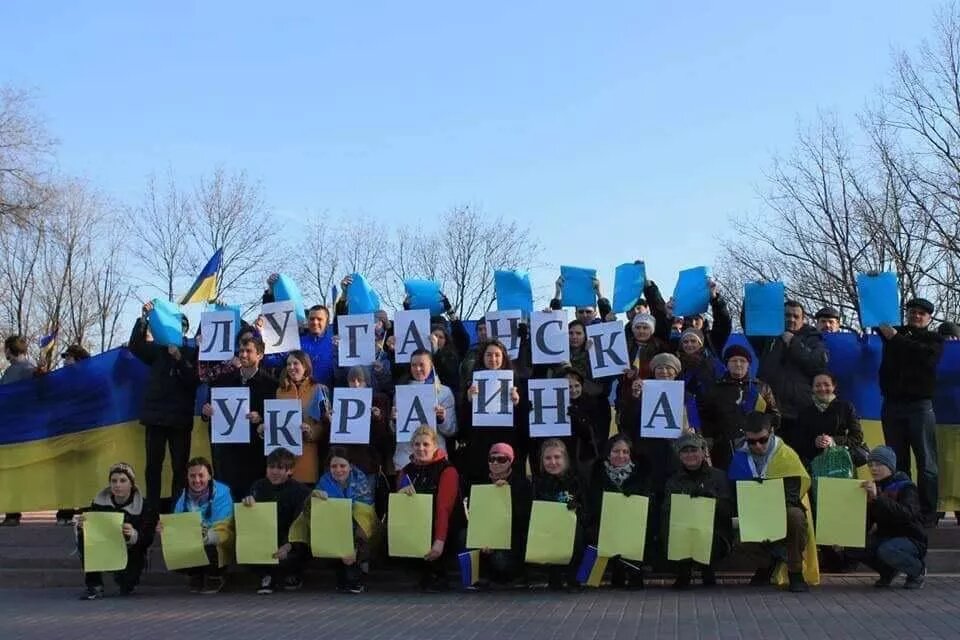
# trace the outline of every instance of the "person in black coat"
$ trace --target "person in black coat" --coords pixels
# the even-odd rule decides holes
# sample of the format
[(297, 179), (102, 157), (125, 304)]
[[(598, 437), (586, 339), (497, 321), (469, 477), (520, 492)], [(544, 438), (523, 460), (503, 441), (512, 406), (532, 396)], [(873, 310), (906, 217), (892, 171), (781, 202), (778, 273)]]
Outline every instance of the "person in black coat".
[[(598, 540), (605, 492), (618, 493), (628, 496), (638, 495), (652, 498), (652, 490), (648, 466), (635, 459), (632, 440), (626, 434), (618, 434), (606, 441), (604, 456), (595, 463), (589, 485), (588, 510), (592, 517), (590, 536), (591, 540)], [(644, 585), (640, 562), (631, 562), (617, 557), (611, 558), (608, 565), (611, 569), (611, 585), (620, 589), (625, 587), (642, 589)], [(648, 527), (647, 534), (648, 541), (653, 527)]]
[(879, 380), (883, 402), (881, 418), (885, 442), (896, 452), (898, 469), (909, 476), (911, 472), (911, 449), (917, 461), (920, 502), (926, 524), (935, 527), (938, 502), (938, 467), (936, 429), (933, 399), (936, 388), (937, 369), (943, 350), (943, 337), (929, 328), (934, 310), (932, 303), (923, 299), (915, 299), (906, 303), (907, 325), (895, 328), (885, 325), (878, 327), (883, 340), (883, 353), (879, 373)]
[[(734, 510), (729, 481), (724, 471), (711, 467), (706, 458), (707, 446), (702, 437), (693, 432), (680, 437), (676, 443), (681, 463), (680, 469), (668, 480), (665, 488), (662, 512), (664, 552), (668, 541), (671, 501), (673, 495), (684, 495), (715, 499), (714, 532), (709, 565), (699, 565), (703, 586), (716, 585), (715, 565), (731, 551), (734, 538), (732, 521)], [(685, 589), (690, 586), (695, 562), (688, 560), (677, 564), (677, 577), (673, 588)]]
[(527, 534), (532, 503), (532, 489), (522, 470), (514, 468), (515, 454), (513, 449), (508, 443), (497, 443), (492, 445), (488, 453), (489, 483), (476, 482), (473, 486), (481, 484), (493, 484), (497, 486), (509, 485), (511, 496), (511, 545), (509, 550), (481, 549), (480, 562), (480, 572), (481, 580), (497, 584), (508, 584), (516, 580), (525, 581), (525, 571), (524, 560)]
[[(148, 316), (153, 309), (153, 304), (147, 301), (142, 308), (142, 315), (133, 328), (128, 344), (129, 352), (151, 368), (139, 418), (146, 431), (146, 462), (145, 475), (147, 507), (155, 513), (160, 511), (162, 469), (168, 446), (170, 450), (173, 473), (172, 477), (171, 500), (180, 494), (185, 486), (186, 463), (189, 459), (197, 388), (199, 384), (196, 346), (159, 346), (148, 335)], [(183, 334), (190, 329), (186, 316), (181, 316)]]
[[(143, 498), (136, 485), (134, 469), (129, 465), (121, 462), (111, 466), (108, 475), (110, 485), (97, 494), (86, 512), (111, 512), (123, 514), (122, 534), (126, 542), (128, 559), (126, 567), (112, 574), (119, 587), (121, 595), (131, 595), (138, 584), (144, 567), (146, 554), (153, 540), (156, 514), (148, 511)], [(94, 600), (104, 597), (103, 575), (99, 572), (84, 572), (85, 588), (81, 600)], [(77, 519), (77, 541), (79, 554), (83, 557), (83, 529), (85, 517), (82, 513)]]
[[(211, 448), (218, 479), (230, 487), (233, 496), (246, 496), (254, 482), (265, 476), (266, 468), (263, 440), (264, 418), (264, 400), (275, 398), (278, 382), (260, 367), (264, 354), (264, 342), (258, 337), (249, 337), (241, 340), (238, 351), (239, 368), (214, 381), (211, 387), (248, 387), (250, 395), (249, 411), (246, 416), (250, 423), (250, 433), (248, 442), (243, 444), (212, 444)], [(213, 408), (209, 401), (202, 408), (202, 416), (208, 420), (213, 414)]]
[(801, 410), (798, 419), (798, 431), (802, 436), (798, 437), (795, 449), (805, 466), (809, 468), (812, 460), (826, 449), (834, 446), (847, 448), (855, 468), (867, 463), (863, 441), (863, 433), (859, 418), (852, 403), (836, 398), (836, 380), (831, 373), (822, 373), (815, 376), (813, 383), (813, 404)]
[(899, 573), (904, 573), (907, 577), (903, 586), (907, 589), (917, 589), (922, 588), (926, 571), (925, 562), (927, 547), (927, 536), (924, 528), (917, 488), (906, 474), (896, 471), (897, 463), (896, 454), (890, 447), (880, 446), (871, 450), (868, 461), (872, 479), (863, 483), (868, 498), (867, 526), (870, 533), (866, 549), (859, 558), (879, 573), (876, 587), (889, 587)]

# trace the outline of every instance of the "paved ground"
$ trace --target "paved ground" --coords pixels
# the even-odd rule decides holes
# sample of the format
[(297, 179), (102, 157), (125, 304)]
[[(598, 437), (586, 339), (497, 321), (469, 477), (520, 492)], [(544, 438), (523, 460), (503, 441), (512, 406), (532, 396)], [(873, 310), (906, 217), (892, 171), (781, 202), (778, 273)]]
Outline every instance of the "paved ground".
[(592, 591), (574, 595), (537, 592), (424, 595), (407, 591), (369, 593), (361, 596), (342, 596), (327, 592), (307, 591), (266, 597), (234, 592), (210, 596), (192, 595), (169, 588), (146, 589), (132, 598), (82, 602), (76, 599), (77, 589), (0, 589), (0, 636), (3, 640), (53, 638), (85, 639), (205, 637), (232, 640), (330, 637), (351, 640), (492, 638), (632, 640), (636, 638), (721, 639), (838, 638), (896, 639), (960, 637), (960, 578), (931, 578), (923, 591), (908, 592), (898, 588), (882, 591), (872, 588), (870, 579), (836, 579), (804, 596), (737, 585), (678, 594), (659, 586), (638, 592)]

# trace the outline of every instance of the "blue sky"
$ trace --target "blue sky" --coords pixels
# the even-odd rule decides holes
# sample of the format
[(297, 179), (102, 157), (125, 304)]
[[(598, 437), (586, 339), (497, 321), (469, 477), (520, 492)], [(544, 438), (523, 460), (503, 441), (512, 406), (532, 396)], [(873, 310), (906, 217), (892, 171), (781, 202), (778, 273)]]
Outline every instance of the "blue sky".
[(798, 122), (815, 118), (818, 109), (835, 111), (852, 124), (854, 114), (887, 78), (892, 47), (914, 48), (930, 32), (936, 2), (889, 0), (792, 3), (540, 2), (366, 2), (362, 3), (260, 2), (74, 3), (6, 0), (0, 8), (0, 81), (35, 89), (51, 130), (61, 141), (61, 170), (86, 177), (123, 202), (139, 201), (147, 174), (170, 167), (187, 182), (217, 165), (246, 170), (262, 182), (267, 201), (295, 233), (295, 220), (310, 211), (368, 215), (389, 223), (425, 224), (452, 204), (476, 203), (489, 213), (527, 222), (543, 244), (542, 267), (534, 273), (539, 290), (548, 289), (561, 263), (598, 267), (609, 291), (615, 264), (643, 257), (649, 274), (671, 290), (679, 268), (713, 263), (730, 215), (758, 211), (757, 189), (773, 154), (790, 151)]

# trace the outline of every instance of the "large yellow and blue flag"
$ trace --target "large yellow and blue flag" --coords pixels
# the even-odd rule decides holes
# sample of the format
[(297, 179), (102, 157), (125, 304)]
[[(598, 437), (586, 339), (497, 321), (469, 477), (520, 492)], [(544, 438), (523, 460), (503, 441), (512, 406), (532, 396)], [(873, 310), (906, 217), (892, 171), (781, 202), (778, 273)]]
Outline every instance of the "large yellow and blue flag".
[[(0, 387), (0, 512), (16, 512), (75, 507), (89, 504), (95, 494), (108, 484), (107, 472), (112, 464), (121, 461), (132, 464), (141, 479), (144, 473), (145, 439), (144, 427), (138, 421), (149, 369), (124, 348), (117, 348), (44, 375)], [(191, 454), (209, 456), (209, 434), (198, 416), (194, 424)], [(169, 478), (169, 461), (163, 473)], [(170, 487), (168, 479), (162, 486)]]
[(179, 304), (187, 304), (197, 302), (212, 302), (217, 298), (218, 292), (218, 280), (223, 258), (223, 249), (219, 248), (209, 260), (198, 276), (190, 289), (181, 300)]

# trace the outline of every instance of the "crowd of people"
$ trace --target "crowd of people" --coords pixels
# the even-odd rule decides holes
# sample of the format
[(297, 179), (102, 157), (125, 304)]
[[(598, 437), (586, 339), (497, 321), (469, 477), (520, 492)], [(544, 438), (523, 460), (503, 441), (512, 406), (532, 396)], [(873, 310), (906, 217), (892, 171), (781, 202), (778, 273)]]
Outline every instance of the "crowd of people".
[[(432, 546), (420, 564), (420, 587), (431, 592), (448, 588), (447, 575), (465, 544), (471, 488), (482, 484), (509, 485), (513, 506), (510, 550), (481, 549), (480, 584), (522, 584), (530, 580), (524, 554), (532, 501), (561, 502), (577, 516), (571, 562), (546, 568), (549, 588), (581, 589), (579, 570), (586, 546), (597, 542), (604, 493), (648, 496), (650, 503), (645, 555), (647, 562), (666, 558), (672, 500), (679, 494), (716, 500), (709, 563), (675, 562), (675, 588), (689, 588), (697, 572), (704, 587), (716, 584), (716, 565), (735, 547), (736, 481), (783, 478), (787, 518), (786, 538), (762, 544), (765, 561), (750, 581), (758, 586), (777, 581), (777, 566), (786, 567), (782, 581), (791, 591), (805, 592), (816, 571), (811, 483), (827, 460), (845, 457), (850, 468), (868, 464), (872, 479), (862, 484), (868, 500), (867, 549), (845, 553), (846, 562), (863, 562), (879, 572), (878, 586), (887, 586), (902, 572), (906, 588), (920, 588), (925, 573), (926, 529), (936, 525), (938, 476), (933, 403), (937, 367), (945, 339), (955, 339), (956, 328), (948, 322), (931, 331), (933, 304), (921, 299), (908, 301), (904, 326), (878, 326), (884, 345), (879, 381), (883, 397), (884, 446), (867, 451), (855, 408), (838, 397), (822, 334), (842, 330), (836, 310), (820, 309), (811, 322), (801, 304), (786, 300), (782, 336), (750, 340), (752, 349), (727, 343), (733, 326), (725, 300), (711, 282), (710, 316), (677, 317), (652, 280), (626, 317), (629, 365), (618, 377), (593, 376), (586, 332), (591, 324), (618, 321), (595, 280), (596, 305), (578, 307), (568, 327), (570, 361), (556, 365), (533, 364), (528, 327), (519, 325), (520, 355), (512, 360), (505, 345), (489, 336), (485, 322), (478, 322), (476, 344), (444, 297), (444, 315), (433, 317), (429, 347), (414, 352), (407, 366), (396, 362), (394, 329), (386, 312), (376, 313), (376, 359), (370, 367), (339, 367), (334, 316), (349, 314), (347, 276), (334, 310), (318, 305), (308, 308), (297, 351), (265, 355), (261, 320), (241, 327), (232, 361), (200, 362), (196, 346), (159, 346), (152, 341), (147, 302), (129, 340), (129, 351), (151, 368), (140, 417), (146, 432), (145, 490), (141, 492), (131, 466), (120, 462), (109, 469), (109, 486), (96, 496), (88, 510), (122, 511), (130, 564), (115, 576), (123, 594), (136, 587), (147, 548), (162, 529), (157, 518), (160, 513), (199, 511), (210, 565), (188, 571), (192, 591), (215, 593), (221, 589), (233, 535), (233, 511), (264, 501), (278, 503), (277, 565), (260, 571), (259, 593), (298, 588), (310, 556), (310, 507), (312, 499), (345, 498), (354, 503), (354, 551), (336, 562), (337, 589), (361, 594), (382, 534), (390, 492), (429, 494), (433, 500)], [(209, 389), (219, 387), (249, 388), (250, 444), (212, 444), (212, 461), (190, 455), (196, 393), (204, 394), (203, 417), (213, 416)], [(676, 440), (637, 438), (644, 383), (649, 380), (682, 380), (686, 384), (682, 435)], [(569, 385), (570, 435), (552, 438), (530, 437), (527, 380), (564, 377)], [(372, 388), (374, 397), (369, 444), (330, 444), (331, 399), (334, 387)], [(473, 373), (486, 370), (512, 371), (513, 426), (476, 428), (472, 423)], [(299, 398), (303, 407), (303, 454), (296, 456), (282, 449), (263, 455), (264, 401)], [(395, 387), (409, 384), (434, 386), (436, 429), (422, 425), (408, 442), (396, 443)], [(22, 337), (7, 338), (4, 383), (32, 375)], [(615, 557), (608, 566), (614, 587), (643, 587), (644, 563)], [(162, 499), (161, 473), (168, 448), (174, 472), (169, 502)], [(101, 575), (87, 572), (85, 599), (104, 595)], [(917, 486), (910, 479), (911, 452), (919, 465)], [(550, 309), (564, 307), (560, 281)], [(18, 514), (7, 514), (6, 524), (16, 524)], [(83, 357), (68, 349), (63, 359)]]

